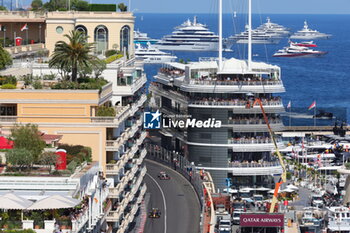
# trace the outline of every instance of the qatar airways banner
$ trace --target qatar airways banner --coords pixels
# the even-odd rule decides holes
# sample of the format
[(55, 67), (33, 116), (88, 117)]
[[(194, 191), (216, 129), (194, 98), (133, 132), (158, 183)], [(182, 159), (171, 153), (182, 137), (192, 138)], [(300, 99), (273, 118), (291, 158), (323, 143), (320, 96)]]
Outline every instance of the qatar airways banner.
[(243, 227), (283, 227), (284, 225), (284, 215), (282, 214), (241, 214), (240, 217), (240, 226)]

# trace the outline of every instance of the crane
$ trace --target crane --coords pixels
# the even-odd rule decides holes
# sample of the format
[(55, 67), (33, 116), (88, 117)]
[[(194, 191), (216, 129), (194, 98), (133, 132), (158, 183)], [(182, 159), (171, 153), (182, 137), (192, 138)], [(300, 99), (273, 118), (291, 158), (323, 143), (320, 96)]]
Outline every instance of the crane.
[(257, 104), (259, 104), (261, 110), (263, 115), (264, 120), (268, 128), (269, 133), (273, 142), (276, 152), (278, 158), (282, 167), (282, 174), (281, 174), (279, 182), (276, 183), (272, 201), (270, 207), (269, 212), (272, 213), (274, 212), (275, 206), (278, 201), (277, 197), (279, 188), (282, 184), (286, 182), (286, 175), (287, 173), (286, 168), (284, 163), (283, 158), (279, 151), (275, 137), (275, 135), (271, 128), (266, 114), (264, 109), (260, 98), (255, 98), (255, 100), (251, 107), (253, 107)]

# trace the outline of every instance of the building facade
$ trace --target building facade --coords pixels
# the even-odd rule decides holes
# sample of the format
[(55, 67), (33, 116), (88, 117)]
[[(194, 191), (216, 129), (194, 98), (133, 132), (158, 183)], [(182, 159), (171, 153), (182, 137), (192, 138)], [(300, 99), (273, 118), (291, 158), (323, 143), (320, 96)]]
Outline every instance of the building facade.
[[(6, 29), (0, 33), (0, 37), (12, 40), (12, 45), (15, 45), (15, 38), (20, 37), (23, 39), (22, 44), (31, 43), (44, 43), (50, 55), (55, 47), (55, 43), (60, 40), (67, 41), (64, 36), (73, 30), (77, 30), (81, 31), (87, 35), (89, 43), (95, 43), (95, 52), (103, 55), (105, 51), (111, 49), (119, 50), (131, 55), (134, 50), (133, 41), (134, 17), (131, 12), (73, 12), (75, 11), (41, 13), (29, 11), (23, 11), (19, 12), (13, 11), (0, 11), (0, 24)], [(26, 24), (27, 30), (22, 30)]]

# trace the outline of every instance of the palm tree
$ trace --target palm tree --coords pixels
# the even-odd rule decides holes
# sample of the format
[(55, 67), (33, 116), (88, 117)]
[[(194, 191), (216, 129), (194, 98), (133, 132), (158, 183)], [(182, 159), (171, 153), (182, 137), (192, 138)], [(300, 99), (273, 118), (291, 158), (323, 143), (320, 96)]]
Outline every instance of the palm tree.
[(77, 75), (79, 69), (83, 69), (95, 63), (98, 58), (91, 54), (94, 47), (92, 43), (87, 43), (88, 36), (81, 32), (76, 30), (69, 32), (69, 35), (64, 35), (64, 37), (68, 38), (68, 43), (64, 41), (58, 41), (55, 46), (55, 50), (49, 63), (49, 67), (55, 67), (62, 71), (69, 73), (71, 72), (71, 81), (77, 81)]

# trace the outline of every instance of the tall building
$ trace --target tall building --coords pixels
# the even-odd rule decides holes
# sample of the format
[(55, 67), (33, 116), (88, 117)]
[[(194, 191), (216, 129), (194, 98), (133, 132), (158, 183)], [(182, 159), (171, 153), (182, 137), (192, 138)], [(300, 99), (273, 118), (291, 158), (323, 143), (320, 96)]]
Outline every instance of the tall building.
[[(41, 43), (51, 54), (54, 49), (54, 44), (59, 40), (66, 40), (63, 36), (73, 29), (82, 31), (90, 37), (88, 42), (96, 42), (96, 48), (95, 53), (100, 54), (109, 49), (114, 49), (122, 51), (125, 57), (109, 65), (102, 76), (109, 82), (105, 85), (95, 90), (50, 89), (45, 81), (43, 81), (44, 89), (27, 88), (22, 82), (17, 82), (17, 89), (0, 89), (0, 122), (2, 134), (8, 134), (13, 125), (31, 123), (38, 125), (40, 131), (50, 134), (62, 135), (61, 143), (89, 146), (92, 150), (92, 159), (99, 162), (99, 169), (111, 184), (108, 193), (109, 208), (105, 209), (107, 228), (108, 232), (125, 232), (132, 222), (147, 189), (143, 181), (146, 170), (142, 162), (146, 155), (146, 150), (143, 145), (146, 134), (142, 127), (143, 118), (143, 106), (147, 99), (145, 92), (146, 77), (143, 71), (143, 63), (134, 59), (133, 45), (134, 16), (129, 12), (122, 13), (112, 12), (51, 12), (43, 14), (31, 12), (0, 12), (0, 21), (6, 26), (6, 37), (12, 39), (18, 36)], [(114, 108), (116, 112), (115, 116), (99, 116), (98, 112), (102, 106)], [(47, 66), (40, 67), (40, 71), (55, 72)], [(20, 30), (26, 23), (29, 29), (24, 32)], [(21, 52), (15, 49), (14, 53)]]
[[(281, 130), (283, 125), (279, 115), (284, 109), (281, 99), (277, 94), (285, 91), (281, 78), (280, 67), (259, 62), (252, 62), (252, 68), (248, 69), (247, 61), (233, 59), (223, 60), (223, 68), (219, 72), (217, 60), (209, 59), (187, 64), (177, 63), (168, 63), (163, 66), (155, 77), (155, 81), (150, 88), (153, 97), (152, 102), (152, 107), (160, 109), (166, 122), (171, 118), (174, 122), (179, 119), (193, 119), (205, 121), (209, 120), (221, 121), (221, 127), (196, 127), (191, 126), (182, 128), (176, 127), (163, 127), (160, 131), (162, 135), (162, 147), (181, 152), (198, 167), (210, 171), (216, 186), (223, 189), (226, 185), (226, 178), (232, 178), (232, 183), (235, 187), (252, 186), (261, 186), (270, 187), (274, 184), (272, 175), (281, 173), (282, 169), (276, 158), (272, 154), (274, 146), (270, 136), (259, 105), (252, 106), (256, 98), (261, 99), (266, 114), (273, 130)], [(284, 145), (279, 141), (279, 146)]]

